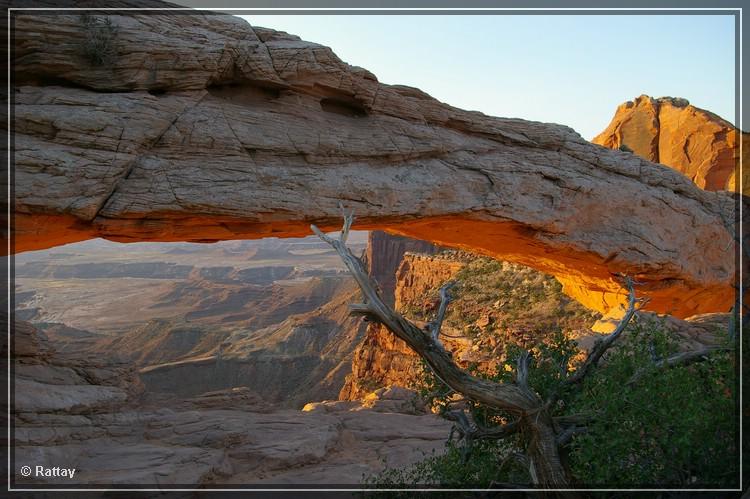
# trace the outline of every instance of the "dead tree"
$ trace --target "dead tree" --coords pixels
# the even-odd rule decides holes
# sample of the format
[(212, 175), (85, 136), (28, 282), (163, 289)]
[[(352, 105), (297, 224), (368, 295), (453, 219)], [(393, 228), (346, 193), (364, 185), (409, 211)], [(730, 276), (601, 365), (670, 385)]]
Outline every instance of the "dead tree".
[(514, 456), (527, 467), (533, 485), (546, 488), (568, 488), (571, 480), (560, 456), (560, 449), (570, 441), (574, 435), (583, 431), (589, 416), (552, 417), (552, 409), (564, 387), (576, 388), (593, 371), (605, 353), (620, 337), (633, 316), (640, 301), (636, 299), (632, 279), (625, 277), (624, 282), (629, 294), (627, 308), (623, 317), (613, 332), (596, 343), (579, 369), (563, 381), (560, 389), (544, 400), (528, 384), (531, 355), (525, 351), (517, 360), (515, 381), (511, 383), (498, 383), (471, 375), (457, 365), (440, 340), (441, 328), (447, 307), (451, 299), (449, 291), (454, 283), (447, 283), (440, 290), (441, 301), (436, 318), (423, 329), (406, 319), (383, 301), (374, 282), (359, 259), (345, 246), (353, 220), (353, 213), (344, 213), (344, 223), (339, 239), (334, 239), (312, 225), (313, 232), (335, 249), (358, 284), (363, 296), (363, 303), (350, 305), (350, 313), (382, 324), (405, 343), (427, 363), (437, 377), (447, 386), (467, 399), (496, 410), (504, 411), (513, 418), (510, 422), (495, 428), (484, 428), (470, 421), (463, 412), (448, 415), (456, 424), (455, 429), (464, 443), (486, 438), (500, 439), (519, 434), (523, 441), (525, 453)]

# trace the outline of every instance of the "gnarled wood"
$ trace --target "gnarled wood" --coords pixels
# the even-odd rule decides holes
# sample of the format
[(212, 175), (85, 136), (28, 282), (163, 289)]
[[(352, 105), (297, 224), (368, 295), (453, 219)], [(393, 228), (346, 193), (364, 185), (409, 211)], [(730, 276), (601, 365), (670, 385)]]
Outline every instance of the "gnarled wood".
[(327, 235), (314, 225), (310, 226), (312, 231), (334, 248), (358, 284), (363, 295), (364, 303), (352, 305), (351, 314), (363, 315), (384, 325), (424, 360), (439, 379), (453, 391), (459, 393), (469, 400), (516, 416), (515, 421), (493, 429), (486, 429), (471, 421), (464, 411), (449, 410), (445, 416), (455, 422), (450, 438), (456, 430), (464, 444), (464, 458), (468, 458), (472, 441), (477, 438), (505, 438), (518, 432), (523, 435), (529, 474), (533, 483), (548, 488), (565, 488), (571, 483), (560, 458), (559, 447), (567, 445), (574, 435), (586, 431), (585, 423), (592, 415), (574, 415), (563, 418), (552, 418), (550, 409), (557, 400), (565, 387), (580, 385), (584, 378), (592, 372), (608, 349), (621, 337), (635, 312), (637, 303), (644, 303), (645, 299), (637, 299), (632, 278), (625, 276), (624, 283), (628, 290), (628, 307), (614, 331), (596, 343), (581, 366), (574, 373), (563, 380), (560, 387), (543, 402), (537, 393), (528, 384), (531, 355), (528, 351), (522, 352), (517, 361), (515, 383), (499, 383), (472, 376), (458, 366), (439, 340), (440, 329), (450, 298), (448, 291), (455, 283), (449, 281), (440, 288), (441, 301), (435, 319), (424, 329), (419, 328), (384, 302), (376, 286), (360, 260), (346, 246), (346, 239), (354, 220), (353, 212), (348, 214), (341, 206), (344, 217), (344, 223), (339, 240)]
[[(449, 352), (445, 350), (441, 344), (433, 339), (432, 333), (423, 330), (384, 303), (360, 259), (353, 254), (342, 240), (333, 238), (325, 234), (317, 227), (313, 225), (310, 229), (335, 249), (358, 284), (365, 300), (365, 304), (358, 304), (353, 310), (359, 315), (365, 315), (383, 324), (424, 359), (437, 376), (449, 387), (475, 401), (516, 414), (522, 414), (540, 407), (540, 399), (532, 392), (516, 385), (495, 383), (470, 375), (456, 365)], [(347, 232), (353, 221), (353, 214), (345, 215), (343, 234)]]
[[(471, 400), (518, 416), (519, 422), (501, 427), (492, 435), (498, 438), (511, 435), (522, 427), (527, 436), (530, 477), (534, 483), (548, 488), (565, 487), (569, 484), (566, 472), (560, 460), (553, 422), (540, 398), (526, 383), (529, 354), (522, 355), (518, 362), (524, 366), (517, 383), (498, 383), (472, 376), (459, 367), (438, 340), (439, 330), (449, 299), (447, 291), (453, 283), (441, 287), (441, 306), (436, 320), (428, 330), (422, 330), (384, 303), (372, 280), (359, 259), (345, 245), (346, 237), (353, 223), (353, 214), (345, 214), (341, 239), (335, 239), (325, 234), (316, 226), (311, 226), (312, 231), (335, 249), (358, 284), (365, 302), (357, 305), (352, 310), (358, 315), (365, 315), (383, 324), (424, 359), (437, 377), (450, 388)], [(488, 433), (472, 426), (464, 414), (454, 411), (452, 415), (469, 446), (475, 433)]]
[[(683, 365), (685, 365), (706, 360), (713, 354), (721, 352), (731, 351), (731, 348), (718, 346), (707, 346), (699, 349), (680, 352), (662, 359), (654, 359), (654, 364), (651, 368), (657, 370)], [(647, 368), (637, 370), (628, 381), (626, 385), (631, 385), (637, 383), (651, 370)]]

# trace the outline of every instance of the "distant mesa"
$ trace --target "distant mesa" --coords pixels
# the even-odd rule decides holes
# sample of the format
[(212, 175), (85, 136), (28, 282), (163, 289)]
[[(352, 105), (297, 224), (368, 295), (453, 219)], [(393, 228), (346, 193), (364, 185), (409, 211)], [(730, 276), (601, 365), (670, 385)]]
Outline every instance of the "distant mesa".
[(687, 99), (669, 97), (653, 98), (642, 94), (633, 101), (627, 101), (618, 107), (612, 120), (606, 129), (591, 141), (597, 144), (614, 149), (628, 150), (648, 160), (669, 166), (687, 176), (700, 188), (713, 191), (720, 190), (735, 191), (739, 189), (737, 181), (740, 149), (738, 134), (742, 136), (743, 163), (749, 166), (750, 152), (749, 134), (739, 132), (732, 124), (713, 113), (691, 105)]

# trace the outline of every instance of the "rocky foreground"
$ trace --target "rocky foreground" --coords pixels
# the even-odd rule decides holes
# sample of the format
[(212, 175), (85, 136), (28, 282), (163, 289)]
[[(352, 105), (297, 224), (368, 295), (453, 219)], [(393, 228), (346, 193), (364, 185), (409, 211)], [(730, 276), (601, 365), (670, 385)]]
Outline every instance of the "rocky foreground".
[[(402, 466), (420, 460), (424, 454), (442, 450), (451, 424), (425, 411), (406, 389), (381, 390), (363, 402), (328, 402), (308, 404), (303, 410), (277, 410), (244, 387), (220, 391), (186, 399), (158, 398), (144, 393), (135, 370), (128, 364), (113, 365), (65, 356), (51, 350), (44, 337), (29, 323), (18, 322), (15, 329), (15, 382), (14, 443), (17, 484), (51, 484), (148, 485), (161, 487), (224, 484), (327, 484), (359, 484), (364, 476), (369, 476), (386, 466)], [(19, 471), (23, 465), (77, 469), (72, 478), (60, 476), (21, 478)]]

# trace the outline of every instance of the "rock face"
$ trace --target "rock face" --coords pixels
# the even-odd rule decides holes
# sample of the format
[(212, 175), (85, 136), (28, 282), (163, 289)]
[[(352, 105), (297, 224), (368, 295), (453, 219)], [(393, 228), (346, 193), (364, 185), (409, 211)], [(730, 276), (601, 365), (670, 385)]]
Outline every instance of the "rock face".
[(419, 375), (419, 362), (416, 356), (403, 341), (397, 338), (381, 324), (374, 324), (369, 326), (362, 342), (354, 352), (352, 363), (352, 372), (345, 378), (345, 383), (339, 394), (339, 400), (360, 400), (382, 387), (393, 385), (404, 387), (411, 387)]
[[(363, 399), (376, 390), (392, 385), (410, 388), (420, 371), (419, 359), (410, 348), (382, 325), (378, 323), (369, 324), (364, 338), (353, 353), (352, 372), (348, 375), (339, 395), (339, 400), (356, 400)], [(452, 278), (463, 266), (462, 262), (448, 258), (418, 254), (406, 254), (398, 270), (398, 277), (395, 293), (397, 309), (403, 311), (407, 305), (423, 304), (435, 298), (429, 292)], [(470, 348), (470, 342), (463, 341), (463, 350), (467, 350), (466, 343)], [(449, 340), (456, 351), (456, 342)]]
[[(364, 335), (365, 323), (348, 315), (348, 304), (357, 300), (359, 293), (355, 283), (346, 276), (323, 278), (314, 278), (287, 289), (283, 286), (227, 285), (191, 280), (175, 283), (171, 291), (154, 300), (154, 306), (167, 311), (166, 318), (151, 319), (130, 329), (99, 337), (93, 344), (83, 345), (79, 340), (73, 344), (90, 355), (127, 360), (140, 367), (140, 377), (149, 392), (169, 393), (185, 397), (236, 386), (247, 386), (278, 408), (299, 408), (308, 401), (335, 398), (348, 375), (353, 350)], [(188, 304), (197, 298), (198, 304), (181, 318), (168, 313), (177, 309), (167, 307), (173, 300)], [(44, 328), (54, 332), (61, 327), (44, 324)], [(67, 346), (70, 340), (66, 338), (54, 344)]]
[(314, 411), (329, 412), (344, 410), (351, 410), (371, 409), (377, 412), (415, 414), (426, 414), (430, 411), (426, 401), (416, 391), (395, 385), (380, 388), (367, 394), (357, 401), (352, 400), (328, 401), (306, 404), (302, 410), (306, 412)]
[(428, 242), (417, 240), (401, 236), (392, 235), (381, 231), (370, 231), (365, 259), (368, 265), (369, 274), (379, 283), (382, 298), (390, 305), (394, 305), (396, 284), (396, 272), (400, 266), (405, 252), (412, 252), (428, 254), (436, 252), (438, 247)]
[(436, 298), (428, 294), (430, 290), (435, 290), (454, 277), (458, 271), (462, 269), (465, 264), (461, 257), (454, 254), (431, 255), (416, 253), (412, 253), (404, 256), (396, 275), (398, 284), (395, 291), (395, 305), (399, 310), (409, 305), (432, 303)]
[[(366, 325), (361, 320), (348, 315), (348, 304), (357, 300), (359, 292), (354, 282), (346, 282), (330, 301), (309, 312), (292, 315), (279, 323), (254, 330), (240, 329), (218, 340), (219, 346), (211, 350), (208, 355), (195, 355), (178, 361), (154, 363), (140, 370), (140, 375), (148, 390), (187, 396), (239, 385), (248, 386), (277, 407), (299, 408), (309, 401), (335, 398), (348, 375), (353, 350), (363, 336)], [(130, 340), (135, 344), (139, 338), (148, 339), (148, 332), (133, 331)], [(176, 350), (167, 343), (162, 349), (169, 351)]]
[[(460, 366), (472, 365), (485, 372), (494, 372), (506, 363), (515, 364), (515, 357), (509, 359), (506, 354), (508, 343), (520, 344), (528, 349), (549, 338), (558, 327), (584, 351), (590, 349), (601, 335), (610, 333), (623, 313), (600, 317), (587, 311), (560, 293), (559, 285), (550, 277), (508, 262), (493, 262), (489, 265), (481, 259), (460, 253), (442, 253), (435, 255), (406, 254), (399, 270), (396, 288), (396, 308), (407, 317), (420, 325), (433, 318), (439, 301), (437, 290), (447, 280), (457, 281), (442, 330), (446, 335), (441, 339)], [(423, 375), (420, 359), (405, 343), (380, 324), (370, 324), (362, 342), (354, 352), (351, 371), (338, 399), (364, 403), (395, 387), (415, 388)], [(674, 337), (684, 350), (696, 350), (706, 346), (720, 344), (726, 335), (729, 314), (703, 314), (683, 320), (647, 312), (637, 312), (637, 320), (653, 322)]]
[(733, 301), (734, 263), (732, 247), (733, 200), (726, 194), (702, 191), (680, 173), (628, 153), (592, 145), (569, 128), (558, 125), (487, 116), (450, 107), (411, 87), (381, 84), (371, 72), (343, 63), (330, 49), (226, 15), (112, 15), (109, 19), (117, 30), (109, 35), (106, 63), (91, 55), (88, 33), (105, 22), (101, 16), (86, 21), (77, 15), (21, 13), (15, 14), (15, 226), (15, 252), (31, 250), (99, 236), (118, 241), (196, 241), (308, 235), (311, 222), (331, 231), (340, 228), (340, 201), (358, 214), (356, 229), (376, 229), (477, 252), (531, 266), (558, 277), (570, 295), (603, 312), (625, 300), (615, 273), (637, 277), (650, 309), (681, 316), (729, 309)]
[(15, 395), (14, 406), (15, 411), (21, 413), (47, 414), (63, 412), (71, 414), (82, 414), (110, 412), (118, 410), (129, 400), (135, 397), (143, 391), (143, 387), (138, 378), (134, 366), (123, 363), (95, 363), (77, 358), (59, 357), (49, 345), (45, 336), (29, 323), (18, 321), (13, 330), (15, 345), (13, 358), (15, 363), (14, 380)]
[(748, 134), (741, 133), (730, 123), (714, 114), (691, 105), (686, 99), (666, 97), (655, 99), (642, 94), (634, 100), (622, 104), (617, 109), (611, 123), (603, 132), (593, 139), (594, 143), (615, 149), (625, 146), (643, 158), (669, 166), (682, 173), (703, 189), (736, 191), (739, 187), (736, 179), (739, 166), (740, 145), (738, 134), (743, 142), (744, 164), (750, 159), (750, 142)]
[[(406, 466), (422, 459), (425, 453), (441, 452), (451, 424), (435, 415), (420, 413), (403, 390), (384, 391), (367, 406), (356, 403), (325, 403), (313, 411), (280, 410), (243, 387), (206, 393), (189, 399), (145, 397), (134, 368), (125, 365), (111, 366), (100, 360), (72, 359), (53, 351), (39, 332), (27, 323), (17, 323), (14, 328), (15, 391), (13, 444), (16, 485), (116, 485), (174, 487), (210, 486), (217, 484), (359, 484), (363, 476), (379, 472), (385, 464), (392, 467)], [(20, 468), (25, 465), (55, 467), (64, 463), (77, 469), (73, 478), (45, 477), (22, 478)]]
[[(381, 296), (387, 304), (400, 307), (408, 290), (420, 287), (420, 293), (426, 292), (428, 288), (424, 286), (414, 286), (415, 276), (439, 286), (450, 278), (462, 266), (458, 264), (445, 266), (425, 264), (431, 254), (439, 250), (436, 246), (426, 242), (399, 236), (395, 236), (379, 231), (371, 231), (365, 257), (371, 275), (380, 286)], [(411, 352), (404, 342), (397, 339), (381, 323), (368, 323), (364, 337), (353, 353), (353, 359), (351, 365), (352, 372), (347, 375), (339, 394), (339, 400), (359, 400), (374, 395), (373, 389), (387, 386), (392, 383), (402, 386), (409, 385), (405, 381), (409, 376), (413, 377), (416, 366)], [(416, 272), (411, 271), (414, 265), (420, 268)], [(405, 284), (404, 280), (410, 280), (411, 287)], [(448, 262), (439, 258), (438, 262)]]

